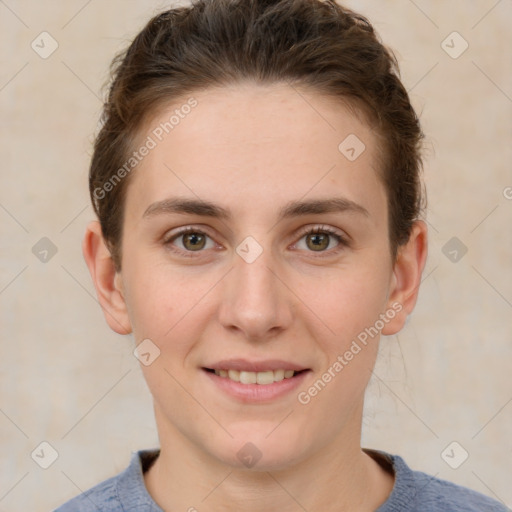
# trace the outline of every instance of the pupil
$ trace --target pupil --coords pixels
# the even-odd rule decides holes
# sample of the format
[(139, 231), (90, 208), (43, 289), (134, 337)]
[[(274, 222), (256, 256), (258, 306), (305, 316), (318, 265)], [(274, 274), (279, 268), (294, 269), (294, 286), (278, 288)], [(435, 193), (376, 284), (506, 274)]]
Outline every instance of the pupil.
[(204, 238), (203, 236), (196, 233), (191, 233), (193, 234), (188, 234), (186, 237), (186, 243), (187, 243), (191, 244), (192, 248), (202, 248), (202, 245), (205, 245), (200, 243), (203, 241), (204, 243)]
[(318, 248), (324, 249), (327, 247), (328, 243), (327, 244), (325, 243), (327, 239), (327, 235), (323, 234), (315, 234), (310, 236), (313, 237), (310, 239), (315, 247)]

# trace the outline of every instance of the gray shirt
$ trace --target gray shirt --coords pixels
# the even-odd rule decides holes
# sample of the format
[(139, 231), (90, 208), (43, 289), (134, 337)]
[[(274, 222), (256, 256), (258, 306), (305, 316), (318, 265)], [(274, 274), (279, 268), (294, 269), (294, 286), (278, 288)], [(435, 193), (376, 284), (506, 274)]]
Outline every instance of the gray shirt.
[[(392, 492), (384, 504), (380, 506), (376, 512), (511, 512), (505, 505), (488, 497), (469, 489), (418, 471), (411, 470), (400, 456), (392, 455), (382, 451), (363, 449), (372, 457), (395, 474), (395, 482)], [(157, 458), (159, 450), (146, 450), (133, 453), (129, 466), (120, 474), (105, 481), (69, 501), (54, 512), (163, 512), (150, 496), (145, 486), (143, 474)], [(189, 510), (194, 510), (193, 503)]]

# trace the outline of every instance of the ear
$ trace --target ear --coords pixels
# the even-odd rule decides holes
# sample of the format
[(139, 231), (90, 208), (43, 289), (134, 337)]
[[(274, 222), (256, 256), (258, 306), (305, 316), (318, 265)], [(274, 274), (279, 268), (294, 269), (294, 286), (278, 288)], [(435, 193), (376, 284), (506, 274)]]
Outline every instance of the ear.
[(403, 327), (409, 314), (413, 311), (417, 300), (422, 273), (426, 262), (428, 242), (427, 239), (427, 227), (424, 221), (416, 221), (413, 225), (410, 237), (407, 243), (399, 247), (394, 266), (390, 292), (387, 306), (389, 311), (393, 310), (397, 313), (385, 326), (381, 332), (385, 335), (392, 335), (398, 333)]
[(82, 246), (83, 254), (94, 284), (98, 298), (107, 322), (112, 330), (120, 334), (130, 334), (132, 330), (125, 301), (123, 292), (121, 275), (116, 270), (112, 257), (103, 237), (100, 223), (97, 221), (93, 221), (87, 227)]

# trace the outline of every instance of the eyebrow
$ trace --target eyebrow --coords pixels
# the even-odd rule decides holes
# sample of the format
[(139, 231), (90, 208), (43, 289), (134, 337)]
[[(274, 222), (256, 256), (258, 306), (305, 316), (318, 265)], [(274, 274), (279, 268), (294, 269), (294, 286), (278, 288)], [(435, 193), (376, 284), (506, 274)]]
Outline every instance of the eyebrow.
[[(216, 218), (223, 220), (230, 220), (232, 216), (228, 209), (214, 203), (207, 201), (198, 199), (178, 198), (169, 198), (164, 200), (153, 203), (144, 212), (143, 217), (150, 217), (160, 214), (191, 214), (201, 216)], [(356, 213), (369, 217), (369, 213), (367, 209), (357, 203), (345, 198), (337, 197), (332, 198), (303, 201), (291, 201), (280, 210), (278, 216), (279, 221), (284, 219), (313, 214), (336, 213)]]

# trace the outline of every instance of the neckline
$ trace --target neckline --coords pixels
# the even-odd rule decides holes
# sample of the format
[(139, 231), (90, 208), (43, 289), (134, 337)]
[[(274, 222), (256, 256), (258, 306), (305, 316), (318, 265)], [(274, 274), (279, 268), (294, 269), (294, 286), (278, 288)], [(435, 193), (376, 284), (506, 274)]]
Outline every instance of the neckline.
[[(124, 476), (119, 481), (119, 496), (124, 506), (142, 505), (149, 506), (152, 512), (161, 511), (145, 486), (144, 473), (148, 471), (160, 455), (160, 448), (150, 450), (143, 450), (133, 453), (132, 460)], [(397, 455), (392, 455), (381, 450), (362, 448), (362, 450), (388, 472), (394, 476), (394, 485), (385, 502), (375, 512), (401, 512), (406, 510), (406, 504), (402, 503), (405, 499), (408, 504), (415, 496), (413, 477), (405, 462)], [(128, 507), (127, 510), (135, 510)]]

